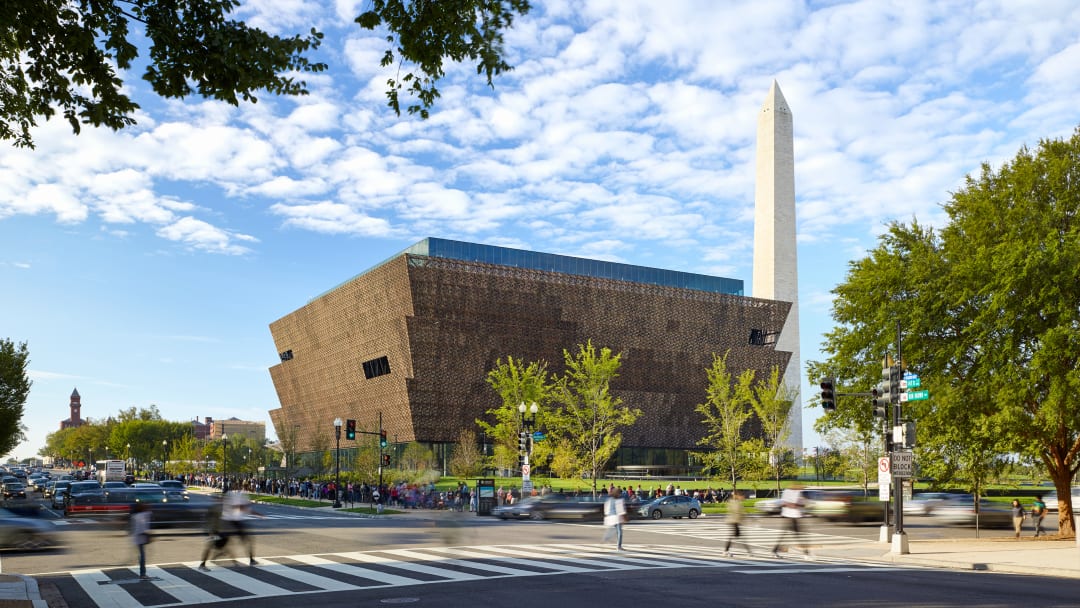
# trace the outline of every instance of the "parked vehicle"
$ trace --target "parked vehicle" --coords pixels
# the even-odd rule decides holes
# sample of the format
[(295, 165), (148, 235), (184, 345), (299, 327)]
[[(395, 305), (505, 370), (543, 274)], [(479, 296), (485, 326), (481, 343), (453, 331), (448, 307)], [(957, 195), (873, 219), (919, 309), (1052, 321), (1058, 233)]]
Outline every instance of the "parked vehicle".
[(665, 496), (654, 500), (640, 507), (637, 511), (641, 517), (647, 517), (653, 519), (687, 517), (691, 519), (697, 518), (701, 512), (701, 505), (698, 500), (686, 495), (676, 495), (674, 496)]

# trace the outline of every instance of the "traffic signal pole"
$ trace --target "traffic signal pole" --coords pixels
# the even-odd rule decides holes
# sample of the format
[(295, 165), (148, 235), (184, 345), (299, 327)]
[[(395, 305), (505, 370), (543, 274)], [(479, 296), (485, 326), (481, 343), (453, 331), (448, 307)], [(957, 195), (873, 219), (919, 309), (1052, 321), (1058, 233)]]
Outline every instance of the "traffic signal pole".
[[(903, 527), (903, 482), (904, 478), (893, 474), (895, 499), (895, 515), (896, 527), (892, 539), (892, 553), (909, 554), (908, 539)], [(891, 397), (893, 401), (892, 416), (892, 428), (885, 431), (891, 432), (900, 425), (902, 416), (901, 411), (901, 402), (898, 389)], [(895, 368), (899, 373), (903, 375), (902, 340), (901, 324), (897, 320), (897, 360)], [(894, 385), (899, 388), (900, 379), (896, 377)], [(896, 445), (894, 440), (894, 449), (905, 447)]]

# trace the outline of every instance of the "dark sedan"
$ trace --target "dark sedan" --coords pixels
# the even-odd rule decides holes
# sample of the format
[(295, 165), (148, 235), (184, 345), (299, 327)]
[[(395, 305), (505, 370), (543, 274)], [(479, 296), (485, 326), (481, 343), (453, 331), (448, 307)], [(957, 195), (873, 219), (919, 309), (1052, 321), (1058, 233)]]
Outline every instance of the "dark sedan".
[(597, 520), (602, 518), (603, 502), (599, 500), (594, 501), (588, 496), (578, 497), (561, 494), (551, 494), (540, 497), (529, 497), (511, 505), (503, 505), (494, 508), (492, 514), (503, 519), (529, 519), (533, 520), (560, 519)]
[(3, 495), (4, 499), (24, 499), (27, 497), (26, 492), (26, 488), (24, 484), (17, 482), (9, 482), (3, 484)]

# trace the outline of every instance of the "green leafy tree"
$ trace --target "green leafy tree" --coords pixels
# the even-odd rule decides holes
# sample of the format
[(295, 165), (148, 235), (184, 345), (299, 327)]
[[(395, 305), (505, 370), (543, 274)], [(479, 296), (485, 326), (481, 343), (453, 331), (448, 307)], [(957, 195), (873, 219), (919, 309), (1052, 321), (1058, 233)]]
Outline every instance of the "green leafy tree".
[[(39, 119), (61, 114), (78, 134), (83, 124), (119, 129), (132, 125), (138, 105), (129, 97), (119, 73), (140, 65), (143, 78), (158, 96), (183, 99), (193, 94), (237, 105), (241, 100), (254, 102), (259, 91), (283, 95), (305, 95), (307, 84), (296, 76), (324, 71), (327, 66), (306, 56), (320, 47), (324, 35), (313, 28), (307, 34), (281, 38), (230, 18), (240, 0), (190, 0), (180, 3), (169, 0), (99, 0), (73, 3), (62, 0), (0, 2), (0, 139), (13, 140), (16, 146), (34, 146), (30, 132)], [(418, 97), (420, 102), (407, 110), (425, 117), (439, 95), (436, 83), (444, 75), (443, 62), (473, 60), (490, 85), (494, 76), (511, 69), (503, 58), (503, 31), (511, 26), (515, 14), (525, 15), (530, 7), (526, 0), (449, 0), (445, 1), (373, 0), (356, 20), (361, 27), (384, 35), (389, 45), (381, 64), (415, 64), (415, 69), (387, 80), (389, 105), (399, 113), (399, 91)], [(144, 41), (148, 48), (140, 49), (137, 43)]]
[(472, 478), (480, 476), (486, 467), (486, 459), (480, 450), (475, 431), (471, 429), (463, 429), (459, 434), (449, 465), (451, 474), (460, 478)]
[(795, 462), (791, 454), (791, 448), (785, 444), (790, 435), (790, 416), (796, 393), (783, 382), (779, 367), (773, 366), (768, 377), (754, 384), (751, 405), (761, 428), (763, 448), (767, 457), (767, 468), (776, 482), (776, 490), (780, 491), (780, 479), (795, 472)]
[[(539, 404), (534, 423), (539, 428), (545, 428), (549, 422), (545, 405), (550, 398), (551, 389), (546, 362), (534, 362), (526, 363), (509, 356), (505, 363), (501, 359), (496, 362), (496, 367), (488, 372), (486, 381), (499, 395), (501, 403), (499, 407), (489, 409), (486, 413), (494, 422), (477, 418), (476, 423), (494, 444), (493, 466), (505, 471), (516, 469), (519, 450), (518, 435), (523, 429), (522, 415), (519, 409), (521, 404)], [(542, 442), (534, 445), (534, 457), (546, 460), (550, 447)]]
[(0, 454), (7, 454), (26, 438), (22, 421), (25, 405), (32, 383), (27, 374), (27, 368), (29, 361), (29, 353), (26, 341), (17, 345), (9, 339), (0, 339)]
[(551, 426), (557, 433), (558, 445), (573, 455), (566, 461), (578, 464), (576, 474), (586, 473), (591, 480), (592, 494), (596, 495), (598, 479), (605, 465), (621, 444), (622, 436), (618, 429), (632, 424), (642, 415), (640, 410), (622, 406), (622, 400), (611, 393), (611, 381), (618, 377), (622, 354), (613, 354), (610, 348), (604, 347), (598, 351), (591, 341), (579, 346), (576, 355), (564, 349), (565, 373), (558, 381), (554, 394), (561, 407), (551, 420)]
[(754, 455), (747, 450), (747, 437), (742, 430), (753, 415), (753, 390), (754, 370), (745, 370), (735, 381), (726, 366), (727, 352), (722, 358), (714, 353), (712, 364), (705, 370), (708, 383), (705, 402), (696, 406), (695, 411), (702, 415), (707, 435), (697, 443), (711, 449), (696, 453), (702, 460), (706, 469), (723, 473), (731, 481), (733, 488), (737, 489), (738, 480), (755, 467)]
[(1074, 531), (1069, 486), (1080, 465), (1080, 344), (1080, 281), (1076, 273), (1080, 265), (1080, 188), (1080, 128), (1067, 140), (1042, 140), (1034, 151), (1025, 148), (997, 171), (986, 165), (943, 205), (949, 221), (938, 234), (917, 224), (893, 223), (869, 257), (853, 264), (846, 281), (835, 290), (833, 317), (842, 325), (828, 335), (826, 345), (837, 347), (828, 364), (847, 372), (847, 377), (870, 376), (874, 369), (867, 349), (883, 352), (897, 323), (905, 329), (904, 356), (932, 394), (929, 400), (905, 404), (905, 414), (920, 422), (918, 455), (924, 468), (977, 476), (968, 485), (976, 489), (992, 478), (1009, 452), (1038, 456), (1061, 495), (1059, 530), (1068, 535)]

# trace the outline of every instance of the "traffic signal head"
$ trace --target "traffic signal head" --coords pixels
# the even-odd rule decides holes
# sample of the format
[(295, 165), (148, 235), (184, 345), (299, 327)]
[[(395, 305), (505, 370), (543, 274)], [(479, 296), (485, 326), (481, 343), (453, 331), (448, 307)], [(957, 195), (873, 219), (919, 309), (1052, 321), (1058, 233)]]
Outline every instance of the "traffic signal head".
[(382, 458), (382, 464), (383, 466), (387, 466), (390, 464), (391, 456), (388, 454), (383, 454), (381, 458)]
[(821, 380), (820, 384), (821, 392), (820, 397), (823, 410), (828, 411), (834, 411), (836, 407), (835, 378), (827, 377)]
[(346, 422), (346, 439), (351, 440), (355, 440), (356, 436), (356, 421), (352, 419), (348, 419)]
[(384, 448), (388, 446), (387, 439), (387, 434), (386, 430), (381, 429), (380, 432), (380, 441), (379, 439), (380, 448)]
[(527, 451), (528, 445), (528, 433), (525, 431), (520, 431), (519, 434), (519, 451), (523, 453)]
[(891, 403), (900, 403), (902, 369), (900, 365), (895, 365), (888, 368), (889, 397)]
[(888, 384), (884, 382), (873, 388), (871, 392), (872, 396), (873, 413), (874, 417), (887, 418), (888, 406), (890, 403), (889, 397)]

